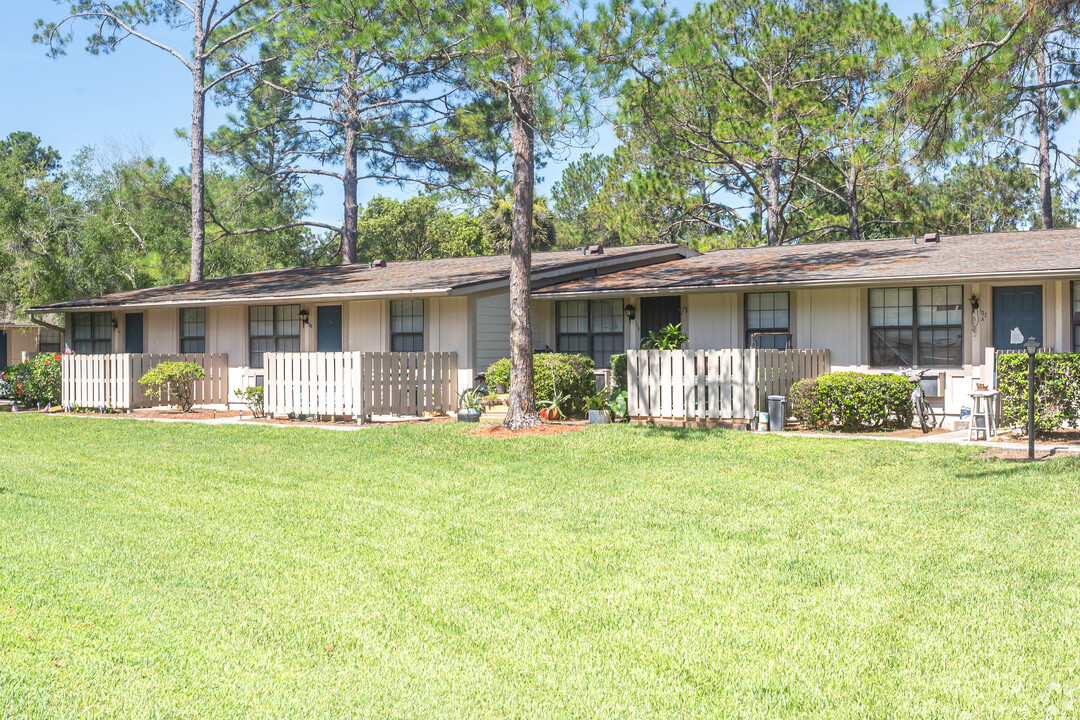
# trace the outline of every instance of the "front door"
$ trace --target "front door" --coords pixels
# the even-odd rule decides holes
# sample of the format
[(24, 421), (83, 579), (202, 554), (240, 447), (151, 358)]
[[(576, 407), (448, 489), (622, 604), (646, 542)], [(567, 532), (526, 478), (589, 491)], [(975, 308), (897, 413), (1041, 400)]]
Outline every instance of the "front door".
[(664, 296), (662, 297), (647, 297), (641, 299), (641, 339), (647, 338), (650, 332), (658, 331), (670, 324), (681, 324), (681, 296)]
[(993, 287), (993, 339), (995, 347), (1001, 349), (1018, 349), (1023, 342), (1014, 345), (1012, 335), (1014, 329), (1019, 329), (1025, 341), (1032, 336), (1041, 343), (1043, 327), (1043, 307), (1042, 286)]
[(0, 369), (8, 367), (7, 354), (7, 332), (3, 330), (0, 330)]
[(143, 313), (127, 313), (125, 316), (125, 353), (144, 353), (144, 336)]
[(322, 352), (342, 352), (342, 306), (317, 306), (317, 351)]

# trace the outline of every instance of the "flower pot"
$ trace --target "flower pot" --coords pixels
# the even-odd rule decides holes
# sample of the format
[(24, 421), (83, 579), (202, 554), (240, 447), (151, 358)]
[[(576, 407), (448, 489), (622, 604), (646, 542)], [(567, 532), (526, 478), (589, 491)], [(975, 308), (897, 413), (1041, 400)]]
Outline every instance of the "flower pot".
[(496, 393), (500, 395), (506, 394), (507, 390), (506, 385), (502, 384), (496, 384)]
[(460, 422), (467, 422), (478, 423), (482, 412), (478, 409), (465, 409), (459, 411), (457, 414), (457, 420)]
[(603, 410), (596, 410), (590, 409), (588, 412), (589, 423), (608, 423), (610, 419), (607, 411)]
[(546, 408), (539, 411), (539, 418), (550, 421), (557, 421), (561, 419), (561, 415), (557, 408)]

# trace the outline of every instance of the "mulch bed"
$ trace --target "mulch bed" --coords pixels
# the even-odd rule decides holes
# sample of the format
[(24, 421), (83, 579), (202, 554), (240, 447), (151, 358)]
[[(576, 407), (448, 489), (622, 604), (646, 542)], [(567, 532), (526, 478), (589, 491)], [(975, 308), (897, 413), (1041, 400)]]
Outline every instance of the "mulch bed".
[(926, 437), (931, 435), (944, 434), (951, 432), (942, 428), (935, 428), (926, 433), (919, 428), (908, 428), (886, 431), (870, 431), (863, 433), (852, 433), (848, 432), (812, 429), (801, 426), (788, 426), (784, 430), (818, 434), (825, 436), (858, 437), (914, 438)]
[(476, 436), (501, 439), (528, 436), (551, 436), (581, 430), (587, 427), (588, 423), (574, 424), (566, 424), (544, 423), (533, 427), (519, 430), (509, 430), (499, 425), (489, 425), (483, 424), (469, 434)]

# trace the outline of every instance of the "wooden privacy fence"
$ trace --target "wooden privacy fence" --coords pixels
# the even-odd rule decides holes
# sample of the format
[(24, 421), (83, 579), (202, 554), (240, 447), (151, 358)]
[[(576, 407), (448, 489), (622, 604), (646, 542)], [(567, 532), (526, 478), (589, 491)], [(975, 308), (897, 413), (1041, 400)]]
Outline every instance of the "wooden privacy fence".
[(627, 354), (628, 386), (628, 411), (632, 418), (706, 421), (711, 420), (749, 420), (767, 406), (767, 395), (788, 393), (792, 384), (805, 377), (814, 377), (830, 369), (829, 351), (825, 350), (785, 350), (723, 349), (719, 350), (629, 350)]
[(426, 412), (452, 412), (457, 410), (457, 358), (454, 352), (349, 352), (327, 353), (264, 353), (265, 410), (270, 415), (296, 414), (325, 416), (338, 415), (360, 418), (372, 415), (420, 415)]
[(767, 409), (767, 396), (772, 395), (788, 395), (793, 384), (802, 379), (815, 378), (822, 374), (829, 372), (831, 368), (830, 351), (824, 349), (790, 350), (761, 349), (757, 351), (757, 362), (758, 410)]
[(212, 353), (172, 354), (148, 353), (126, 354), (66, 355), (62, 356), (62, 406), (67, 407), (96, 408), (102, 407), (126, 410), (170, 404), (172, 400), (166, 392), (152, 396), (147, 395), (138, 381), (147, 371), (164, 362), (193, 362), (201, 366), (206, 374), (204, 378), (195, 381), (192, 400), (197, 405), (228, 403), (228, 355)]

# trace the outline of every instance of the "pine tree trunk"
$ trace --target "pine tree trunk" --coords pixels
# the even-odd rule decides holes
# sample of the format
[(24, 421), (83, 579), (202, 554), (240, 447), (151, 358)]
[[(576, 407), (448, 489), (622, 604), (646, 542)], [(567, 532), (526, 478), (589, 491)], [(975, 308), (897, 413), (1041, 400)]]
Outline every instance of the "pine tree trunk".
[(1037, 114), (1039, 145), (1038, 177), (1041, 202), (1042, 229), (1050, 229), (1054, 228), (1052, 195), (1050, 171), (1049, 124), (1049, 110), (1048, 89), (1044, 86), (1047, 82), (1047, 69), (1045, 44), (1040, 43), (1036, 58), (1038, 88), (1037, 93)]
[(767, 218), (766, 223), (767, 245), (772, 246), (781, 245), (779, 216), (780, 196), (780, 161), (776, 154), (776, 149), (771, 147), (770, 151), (772, 155), (769, 160), (769, 171), (767, 181), (767, 189), (768, 195), (766, 205)]
[[(357, 262), (358, 232), (358, 143), (360, 99), (355, 89), (356, 85), (355, 72), (351, 72), (346, 84), (348, 94), (344, 116), (345, 125), (343, 154), (344, 166), (343, 182), (344, 214), (340, 246), (341, 263), (346, 266)], [(353, 70), (359, 65), (360, 52), (354, 49), (350, 55), (350, 69)]]
[(511, 373), (507, 413), (503, 425), (509, 429), (520, 429), (539, 425), (532, 371), (533, 355), (530, 310), (531, 253), (535, 158), (534, 153), (534, 112), (532, 90), (526, 84), (527, 67), (524, 58), (516, 57), (511, 59), (511, 90), (510, 94), (513, 188), (510, 259), (510, 271)]
[(847, 183), (847, 203), (849, 222), (848, 234), (850, 240), (856, 241), (861, 239), (861, 227), (859, 221), (859, 216), (858, 179), (854, 170), (850, 171)]
[(205, 97), (204, 83), (205, 75), (205, 61), (195, 60), (193, 71), (193, 103), (191, 133), (191, 245), (189, 281), (201, 281), (204, 276), (205, 225), (204, 151), (204, 127)]

